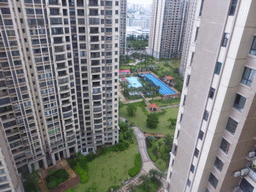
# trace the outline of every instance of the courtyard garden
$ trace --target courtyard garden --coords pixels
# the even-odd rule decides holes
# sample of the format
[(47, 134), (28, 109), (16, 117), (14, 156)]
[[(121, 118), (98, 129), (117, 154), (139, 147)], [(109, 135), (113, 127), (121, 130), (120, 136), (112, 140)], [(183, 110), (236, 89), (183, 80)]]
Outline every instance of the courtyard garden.
[(111, 190), (111, 188), (116, 189), (122, 186), (122, 182), (130, 177), (131, 178), (137, 175), (141, 168), (142, 164), (141, 157), (138, 151), (138, 147), (137, 142), (135, 136), (130, 128), (128, 123), (119, 122), (120, 130), (120, 143), (116, 144), (113, 146), (102, 146), (95, 154), (91, 153), (86, 156), (84, 156), (78, 153), (76, 156), (68, 160), (71, 167), (76, 171), (82, 181), (76, 186), (68, 190), (67, 192), (107, 192)]
[(149, 133), (154, 133), (168, 135), (166, 134), (174, 135), (175, 128), (171, 128), (170, 123), (168, 120), (171, 118), (177, 118), (178, 111), (178, 107), (177, 107), (162, 109), (162, 112), (156, 113), (157, 114), (159, 118), (159, 122), (157, 126), (157, 128), (153, 129), (148, 128), (147, 123), (147, 115), (150, 113), (145, 109), (146, 105), (144, 102), (139, 102), (137, 103), (132, 103), (137, 106), (135, 114), (132, 117), (127, 111), (127, 109), (128, 105), (122, 105), (124, 106), (119, 109), (119, 115), (127, 119), (131, 122), (135, 124), (134, 125), (138, 127), (143, 131)]

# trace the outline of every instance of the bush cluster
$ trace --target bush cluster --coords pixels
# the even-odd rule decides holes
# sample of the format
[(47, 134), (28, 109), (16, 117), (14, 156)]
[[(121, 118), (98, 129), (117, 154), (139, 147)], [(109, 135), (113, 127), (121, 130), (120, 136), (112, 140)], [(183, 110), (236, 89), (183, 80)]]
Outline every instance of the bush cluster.
[(60, 184), (67, 180), (69, 176), (65, 169), (60, 169), (52, 173), (48, 176), (47, 176), (45, 180), (46, 180), (47, 185), (49, 189), (53, 189), (57, 187)]
[(79, 175), (81, 183), (86, 183), (89, 179), (87, 171), (86, 171), (83, 169), (82, 168), (80, 164), (80, 162), (78, 162), (75, 168), (75, 172)]
[(136, 154), (134, 162), (135, 166), (133, 168), (129, 169), (128, 174), (132, 177), (136, 176), (139, 172), (141, 168), (142, 164), (141, 154), (140, 156), (140, 154)]

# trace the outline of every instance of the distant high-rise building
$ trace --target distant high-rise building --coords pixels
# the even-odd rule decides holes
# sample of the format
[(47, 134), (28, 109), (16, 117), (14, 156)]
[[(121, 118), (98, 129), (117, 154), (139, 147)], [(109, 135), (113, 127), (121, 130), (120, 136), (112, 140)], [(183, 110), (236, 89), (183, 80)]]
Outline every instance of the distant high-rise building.
[(226, 1), (220, 0), (197, 0), (196, 8), (190, 46), (188, 55), (185, 78), (176, 128), (167, 178), (167, 191), (172, 192), (211, 192), (215, 191), (226, 192), (253, 192), (256, 188), (256, 104), (256, 79), (255, 75), (256, 71), (256, 35), (255, 31), (256, 25), (255, 15), (256, 9), (256, 1), (252, 0), (230, 0)]
[(183, 27), (185, 8), (185, 0), (153, 0), (152, 12), (152, 16), (150, 30), (148, 53), (158, 59), (161, 58), (175, 58), (181, 56), (181, 50), (183, 39), (182, 41), (183, 35)]
[[(24, 0), (20, 1), (0, 0), (0, 7), (0, 116), (2, 124), (1, 130), (7, 146), (10, 148), (12, 160), (20, 173), (26, 173), (32, 169), (45, 168), (63, 158), (68, 158), (71, 154), (81, 151), (86, 154), (92, 151), (96, 151), (98, 147), (104, 144), (114, 144), (118, 142), (118, 69), (120, 42), (120, 5), (120, 1), (78, 0)], [(5, 149), (0, 145), (4, 154)], [(2, 189), (0, 180), (0, 192)]]
[(194, 20), (196, 5), (197, 0), (187, 0), (185, 6), (185, 10), (183, 20), (184, 20), (183, 25), (183, 30), (181, 34), (182, 36), (182, 38), (180, 42), (181, 48), (180, 46), (180, 51), (182, 51), (182, 53), (180, 65), (180, 74), (184, 76), (185, 74), (186, 67), (188, 56), (191, 39), (191, 35), (192, 33)]
[(120, 8), (120, 54), (124, 55), (126, 50), (126, 27), (127, 11), (127, 0), (121, 0), (120, 3), (121, 3)]

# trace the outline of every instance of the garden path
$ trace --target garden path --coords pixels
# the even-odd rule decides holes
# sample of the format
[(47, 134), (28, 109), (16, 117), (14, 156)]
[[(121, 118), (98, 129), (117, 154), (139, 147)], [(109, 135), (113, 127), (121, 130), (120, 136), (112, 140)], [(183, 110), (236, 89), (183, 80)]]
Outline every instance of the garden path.
[[(139, 185), (140, 184), (138, 180), (141, 175), (149, 173), (149, 172), (151, 169), (155, 169), (159, 170), (155, 165), (153, 161), (150, 158), (147, 151), (146, 144), (146, 138), (144, 134), (140, 131), (138, 127), (132, 127), (134, 131), (138, 144), (138, 148), (141, 155), (142, 161), (142, 167), (138, 175), (132, 179), (129, 183), (127, 183), (120, 188), (119, 191), (120, 192), (128, 192), (127, 187), (131, 184)], [(165, 178), (161, 178), (162, 186), (158, 191), (164, 191), (166, 180)], [(123, 117), (122, 121), (124, 119)]]

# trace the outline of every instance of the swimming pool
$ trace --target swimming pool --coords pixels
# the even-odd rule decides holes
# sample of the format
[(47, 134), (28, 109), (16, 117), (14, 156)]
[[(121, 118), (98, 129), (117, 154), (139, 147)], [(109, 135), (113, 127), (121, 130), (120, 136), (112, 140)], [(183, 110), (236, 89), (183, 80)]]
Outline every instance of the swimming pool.
[[(128, 87), (132, 87), (137, 88), (142, 87), (142, 85), (136, 77), (126, 77), (125, 79), (127, 80), (129, 84)], [(118, 80), (123, 81), (121, 79)]]
[(165, 95), (175, 94), (177, 93), (170, 88), (157, 78), (153, 75), (149, 73), (147, 74), (142, 74), (141, 76), (145, 77), (144, 76), (147, 78), (144, 80), (148, 80), (147, 79), (152, 81), (155, 85), (160, 86), (159, 93)]

